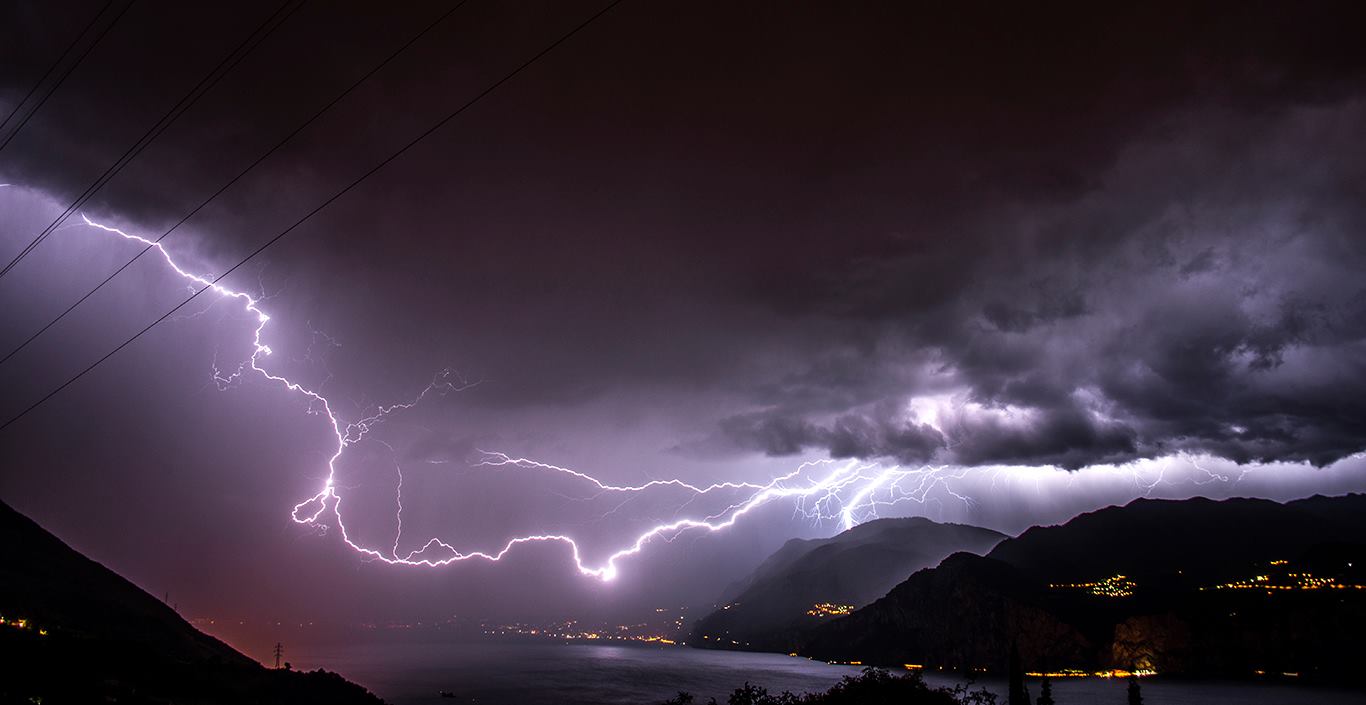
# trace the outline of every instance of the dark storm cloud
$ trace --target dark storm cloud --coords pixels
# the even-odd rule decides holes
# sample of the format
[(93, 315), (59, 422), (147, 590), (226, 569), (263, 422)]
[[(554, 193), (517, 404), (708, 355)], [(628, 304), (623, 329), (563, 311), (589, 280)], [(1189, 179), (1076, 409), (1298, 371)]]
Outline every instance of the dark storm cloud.
[[(315, 320), (347, 341), (335, 381), (405, 389), (454, 358), (489, 383), (473, 398), (504, 415), (527, 409), (681, 408), (677, 447), (960, 463), (1047, 463), (1071, 467), (1198, 449), (1237, 459), (1333, 459), (1361, 449), (1364, 304), (1362, 73), (1358, 9), (1347, 2), (1221, 6), (1153, 5), (1117, 11), (1075, 6), (625, 6), (558, 57), (514, 83), (273, 252), (271, 266), (299, 295), (280, 302), (290, 320)], [(476, 4), (193, 225), (206, 258), (226, 260), (262, 238), (585, 13), (589, 7)], [(168, 223), (441, 8), (435, 4), (371, 18), (309, 7), (91, 207), (149, 227)], [(69, 197), (273, 5), (229, 12), (179, 7), (137, 10), (86, 74), (78, 74), (5, 157), (4, 177)], [(37, 4), (17, 5), (18, 41), (6, 43), (3, 95), (12, 100), (73, 24)], [(468, 440), (433, 445), (467, 453)]]
[[(849, 262), (844, 295), (814, 301), (806, 315), (859, 316), (890, 338), (903, 338), (895, 351), (919, 345), (936, 353), (922, 365), (957, 395), (947, 400), (934, 388), (888, 385), (885, 396), (854, 416), (839, 397), (817, 409), (807, 399), (777, 400), (721, 424), (726, 439), (770, 453), (827, 450), (838, 455), (893, 458), (901, 462), (1040, 463), (1072, 467), (1187, 451), (1209, 452), (1241, 461), (1295, 459), (1324, 464), (1360, 450), (1366, 411), (1355, 376), (1364, 368), (1360, 273), (1366, 265), (1362, 213), (1365, 142), (1358, 128), (1366, 110), (1359, 98), (1248, 116), (1219, 104), (1172, 115), (1160, 133), (1141, 136), (1100, 175), (1107, 185), (1071, 199), (970, 217), (956, 240), (924, 241), (901, 264)], [(953, 263), (953, 274), (932, 279), (941, 292), (927, 299), (914, 296), (920, 260)], [(925, 444), (916, 398), (938, 405), (940, 442)], [(885, 354), (876, 348), (845, 363), (875, 369), (886, 366)], [(835, 372), (824, 386), (835, 388), (844, 372)]]

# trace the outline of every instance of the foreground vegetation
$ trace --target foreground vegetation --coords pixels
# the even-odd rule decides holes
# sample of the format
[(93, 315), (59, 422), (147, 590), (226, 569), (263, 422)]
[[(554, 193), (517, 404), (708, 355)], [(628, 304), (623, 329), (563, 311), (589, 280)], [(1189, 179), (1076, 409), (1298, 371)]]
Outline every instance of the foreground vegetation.
[[(733, 692), (726, 701), (727, 705), (995, 705), (997, 697), (984, 689), (969, 690), (967, 686), (960, 685), (953, 688), (930, 688), (917, 671), (901, 675), (893, 675), (882, 669), (867, 667), (860, 676), (845, 676), (842, 681), (827, 691), (820, 693), (795, 694), (788, 691), (772, 695), (764, 688), (747, 683)], [(675, 698), (665, 701), (660, 705), (689, 705), (695, 702), (694, 695), (681, 691)], [(716, 705), (717, 701), (712, 697), (707, 705)]]

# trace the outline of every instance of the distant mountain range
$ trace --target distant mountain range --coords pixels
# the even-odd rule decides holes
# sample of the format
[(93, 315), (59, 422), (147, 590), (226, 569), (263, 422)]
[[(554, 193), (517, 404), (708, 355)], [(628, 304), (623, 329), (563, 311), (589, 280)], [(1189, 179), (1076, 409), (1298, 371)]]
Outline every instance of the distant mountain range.
[(214, 638), (199, 632), (168, 606), (106, 568), (80, 554), (4, 503), (0, 503), (0, 668), (0, 703), (189, 703), (201, 705), (275, 704), (381, 705), (381, 701), (366, 690), (331, 673), (269, 670)]
[(846, 617), (823, 622), (806, 631), (794, 650), (818, 659), (963, 670), (1004, 671), (1012, 644), (1017, 645), (1026, 668), (1041, 671), (1151, 670), (1171, 674), (1339, 679), (1355, 676), (1366, 624), (1366, 495), (1307, 498), (1285, 504), (1253, 499), (1163, 501), (1142, 500), (1085, 514), (1059, 526), (1033, 528), (1000, 544), (984, 556), (961, 553), (912, 575), (882, 598)]
[(934, 565), (953, 553), (964, 551), (984, 553), (1006, 537), (998, 532), (971, 526), (938, 523), (922, 518), (878, 519), (856, 526), (826, 540), (791, 540), (761, 564), (748, 578), (726, 590), (725, 604), (697, 622), (688, 642), (703, 647), (787, 651), (803, 642), (805, 631), (880, 597), (913, 572)]

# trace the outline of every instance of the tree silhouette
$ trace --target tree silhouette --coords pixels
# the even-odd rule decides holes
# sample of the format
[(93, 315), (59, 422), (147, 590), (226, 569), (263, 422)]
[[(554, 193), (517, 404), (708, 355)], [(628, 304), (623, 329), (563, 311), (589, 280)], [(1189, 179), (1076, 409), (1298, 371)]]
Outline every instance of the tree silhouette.
[(1043, 675), (1040, 685), (1040, 694), (1037, 700), (1037, 705), (1056, 705), (1051, 693), (1051, 684), (1047, 675)]
[[(748, 683), (732, 692), (727, 701), (727, 705), (996, 705), (996, 696), (984, 689), (974, 691), (961, 684), (953, 688), (930, 688), (919, 673), (893, 675), (882, 669), (867, 667), (860, 676), (845, 676), (841, 681), (825, 692), (797, 694), (786, 691), (776, 694), (769, 693), (765, 688)], [(679, 692), (675, 698), (665, 701), (659, 705), (690, 705), (695, 701), (690, 693)], [(717, 700), (711, 699), (708, 705), (715, 705)]]
[(769, 697), (766, 689), (746, 682), (743, 687), (736, 689), (731, 695), (728, 700), (728, 705), (759, 705), (769, 700)]
[(1030, 705), (1028, 694), (1024, 684), (1024, 672), (1017, 644), (1012, 642), (1009, 658), (1008, 674), (1008, 705)]

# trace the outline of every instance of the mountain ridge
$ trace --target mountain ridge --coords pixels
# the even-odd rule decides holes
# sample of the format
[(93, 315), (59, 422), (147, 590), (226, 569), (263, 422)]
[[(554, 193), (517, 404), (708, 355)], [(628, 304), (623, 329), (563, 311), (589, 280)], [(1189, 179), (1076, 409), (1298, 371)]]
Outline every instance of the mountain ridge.
[(1059, 525), (1032, 528), (999, 544), (983, 556), (959, 553), (914, 574), (872, 604), (808, 632), (797, 650), (813, 658), (891, 665), (913, 663), (947, 669), (1004, 671), (1013, 646), (1029, 667), (1042, 670), (1151, 670), (1173, 674), (1246, 678), (1258, 673), (1287, 673), (1328, 680), (1348, 679), (1355, 670), (1354, 645), (1366, 626), (1366, 495), (1350, 494), (1280, 503), (1257, 499), (1140, 500), (1083, 514)]
[(696, 622), (688, 643), (706, 647), (785, 651), (799, 639), (798, 634), (826, 615), (816, 605), (827, 604), (831, 614), (871, 601), (917, 569), (931, 565), (957, 550), (985, 551), (1006, 537), (998, 532), (962, 524), (940, 523), (921, 517), (879, 519), (867, 522), (825, 539), (791, 539), (760, 564), (726, 599), (726, 604)]
[(0, 681), (0, 702), (84, 703), (105, 701), (127, 703), (187, 703), (203, 705), (272, 704), (382, 705), (382, 701), (361, 687), (331, 673), (270, 670), (219, 640), (194, 628), (171, 608), (110, 569), (85, 556), (4, 502), (0, 502), (0, 618), (0, 663), (5, 663), (10, 674)]

